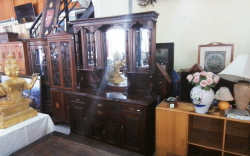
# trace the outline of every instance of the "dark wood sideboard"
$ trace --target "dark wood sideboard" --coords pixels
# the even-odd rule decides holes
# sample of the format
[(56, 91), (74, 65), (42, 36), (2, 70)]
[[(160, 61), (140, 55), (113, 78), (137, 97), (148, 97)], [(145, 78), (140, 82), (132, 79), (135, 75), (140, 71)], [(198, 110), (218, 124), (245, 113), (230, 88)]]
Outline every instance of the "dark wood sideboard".
[[(146, 155), (153, 155), (155, 147), (155, 109), (157, 102), (158, 95), (156, 93), (157, 87), (156, 70), (157, 70), (155, 58), (156, 44), (156, 24), (158, 13), (152, 11), (141, 13), (92, 19), (71, 21), (74, 29), (76, 56), (76, 61), (77, 87), (73, 90), (64, 92), (64, 102), (68, 103), (70, 108), (70, 113), (71, 135), (75, 135), (92, 139), (133, 151)], [(162, 78), (167, 79), (165, 83), (169, 82), (167, 75)], [(167, 88), (163, 84), (161, 87)]]
[(125, 95), (118, 93), (103, 91), (97, 91), (87, 89), (77, 92), (67, 91), (70, 108), (71, 127), (71, 135), (75, 135), (89, 138), (136, 152), (146, 155), (153, 155), (155, 148), (155, 112), (156, 102), (157, 96), (147, 97), (139, 94)]

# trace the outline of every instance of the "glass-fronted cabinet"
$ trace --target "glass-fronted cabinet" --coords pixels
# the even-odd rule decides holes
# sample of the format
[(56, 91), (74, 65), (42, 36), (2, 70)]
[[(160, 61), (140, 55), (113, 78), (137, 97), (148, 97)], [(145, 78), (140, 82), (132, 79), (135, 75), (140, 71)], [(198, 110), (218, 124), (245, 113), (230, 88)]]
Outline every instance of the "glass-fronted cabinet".
[(29, 41), (27, 42), (29, 61), (30, 73), (39, 73), (41, 77), (41, 101), (40, 99), (42, 106), (42, 112), (48, 114), (52, 114), (51, 98), (50, 91), (50, 82), (49, 75), (48, 56), (48, 47), (47, 40), (46, 38), (40, 39), (36, 39), (29, 39)]
[(65, 31), (58, 32), (55, 27), (53, 31), (47, 36), (49, 51), (48, 57), (50, 68), (49, 66), (50, 71), (49, 75), (51, 80), (50, 85), (51, 89), (52, 103), (53, 118), (54, 122), (62, 122), (69, 123), (69, 107), (65, 100), (64, 100), (67, 96), (63, 93), (68, 90), (74, 90), (76, 87), (77, 80), (76, 79), (76, 68), (74, 39), (74, 35), (69, 33), (63, 32)]

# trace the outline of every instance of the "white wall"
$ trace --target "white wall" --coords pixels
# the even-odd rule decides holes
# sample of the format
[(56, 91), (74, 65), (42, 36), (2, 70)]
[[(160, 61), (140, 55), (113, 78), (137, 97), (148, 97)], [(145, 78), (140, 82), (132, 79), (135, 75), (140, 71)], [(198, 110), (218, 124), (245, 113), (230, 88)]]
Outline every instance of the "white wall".
[[(155, 11), (159, 13), (157, 25), (157, 37), (156, 42), (158, 43), (175, 42), (174, 63), (174, 67), (176, 71), (182, 68), (189, 68), (197, 63), (198, 55), (198, 45), (208, 44), (214, 42), (219, 42), (227, 44), (234, 44), (234, 59), (240, 54), (246, 54), (250, 55), (250, 0), (157, 0), (153, 7), (151, 4), (144, 8), (137, 5), (137, 0), (133, 0), (133, 13), (149, 11)], [(128, 4), (129, 0), (99, 0), (99, 16), (101, 17), (128, 14)]]

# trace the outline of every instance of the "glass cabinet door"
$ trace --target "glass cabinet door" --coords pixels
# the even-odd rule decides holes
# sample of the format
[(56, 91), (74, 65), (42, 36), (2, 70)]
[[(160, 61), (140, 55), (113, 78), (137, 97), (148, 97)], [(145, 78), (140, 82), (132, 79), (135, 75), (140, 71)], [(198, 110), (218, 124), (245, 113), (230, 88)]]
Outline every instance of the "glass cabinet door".
[(70, 55), (69, 42), (60, 42), (61, 57), (62, 65), (62, 70), (63, 80), (63, 84), (64, 88), (72, 88), (72, 81), (71, 68)]
[(61, 83), (60, 78), (61, 80), (60, 71), (59, 62), (58, 47), (57, 42), (51, 42), (49, 43), (50, 49), (51, 66), (52, 80), (52, 85), (54, 86), (61, 87)]
[(46, 49), (31, 49), (33, 62), (34, 63), (33, 66), (33, 72), (38, 73), (42, 74), (41, 75), (41, 76), (45, 76), (46, 78), (46, 80), (48, 80), (47, 75), (48, 77), (47, 70), (47, 66), (46, 53)]

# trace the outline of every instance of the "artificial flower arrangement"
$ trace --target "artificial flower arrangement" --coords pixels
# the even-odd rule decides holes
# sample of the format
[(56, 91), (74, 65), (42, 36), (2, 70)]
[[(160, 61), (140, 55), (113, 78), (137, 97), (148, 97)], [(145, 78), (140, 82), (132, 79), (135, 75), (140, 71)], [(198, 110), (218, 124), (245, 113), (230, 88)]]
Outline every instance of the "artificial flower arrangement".
[(211, 89), (211, 88), (216, 86), (216, 85), (219, 81), (220, 80), (219, 76), (218, 76), (211, 72), (201, 71), (203, 72), (197, 72), (193, 74), (189, 74), (187, 77), (188, 82), (193, 85), (197, 86), (200, 85), (202, 89), (206, 90), (207, 91)]

